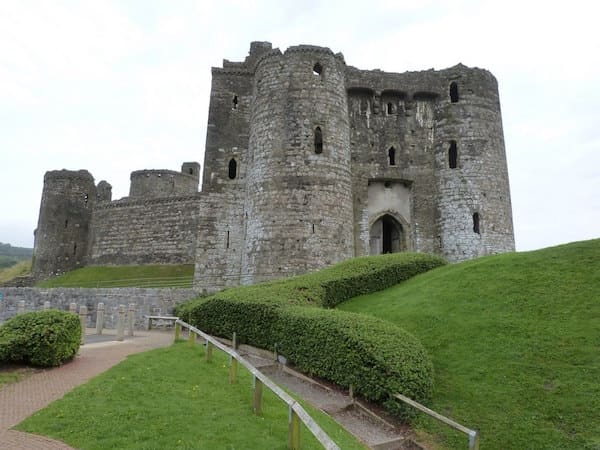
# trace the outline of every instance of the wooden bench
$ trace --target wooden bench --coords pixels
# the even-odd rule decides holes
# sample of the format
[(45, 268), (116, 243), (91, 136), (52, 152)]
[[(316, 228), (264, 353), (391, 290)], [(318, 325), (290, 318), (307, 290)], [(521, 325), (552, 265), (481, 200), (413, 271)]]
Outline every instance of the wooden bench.
[(151, 315), (145, 315), (143, 316), (146, 322), (146, 330), (150, 330), (151, 329), (151, 325), (153, 320), (161, 320), (170, 321), (174, 322), (180, 318), (173, 316)]

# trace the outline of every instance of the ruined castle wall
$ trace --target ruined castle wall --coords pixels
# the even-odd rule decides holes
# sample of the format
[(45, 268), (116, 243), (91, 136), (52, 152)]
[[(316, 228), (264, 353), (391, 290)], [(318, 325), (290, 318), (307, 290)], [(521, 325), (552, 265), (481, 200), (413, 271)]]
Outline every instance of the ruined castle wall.
[[(333, 54), (329, 49), (308, 46), (290, 47), (284, 55), (274, 51), (257, 62), (249, 142), (250, 164), (247, 180), (247, 195), (245, 205), (247, 217), (246, 240), (242, 263), (242, 282), (249, 283), (282, 276), (302, 273), (340, 261), (353, 255), (352, 191), (350, 180), (350, 159), (347, 105), (344, 87), (344, 63), (342, 58)], [(316, 142), (317, 127), (322, 138), (320, 147)]]
[(36, 278), (44, 278), (58, 274), (81, 267), (87, 263), (89, 230), (92, 212), (96, 199), (96, 189), (92, 175), (88, 171), (82, 170), (78, 171), (61, 170), (47, 172), (45, 176), (37, 230), (35, 235), (33, 273)]
[(213, 68), (213, 73), (205, 153), (205, 161), (202, 192), (211, 192), (236, 191), (243, 196), (248, 163), (247, 159), (250, 109), (252, 97), (252, 71), (243, 64), (239, 67), (222, 69)]
[(131, 173), (131, 180), (129, 196), (132, 199), (165, 197), (170, 196), (175, 196), (192, 195), (198, 191), (199, 178), (197, 172), (195, 175), (167, 170), (139, 170)]
[(233, 190), (228, 192), (212, 193), (203, 196), (199, 205), (199, 215), (197, 229), (197, 244), (195, 264), (194, 287), (198, 292), (211, 293), (222, 289), (240, 284), (241, 261), (244, 249), (245, 229), (246, 224), (243, 206), (244, 196), (240, 196)]
[(190, 264), (194, 263), (196, 240), (196, 231), (199, 209), (200, 193), (193, 196), (161, 198), (142, 200), (126, 200), (97, 204), (91, 222), (90, 264)]
[(117, 328), (119, 305), (124, 305), (128, 308), (129, 303), (136, 303), (135, 328), (144, 328), (144, 315), (168, 315), (173, 313), (174, 307), (178, 304), (195, 297), (196, 293), (191, 289), (163, 288), (17, 288), (0, 288), (4, 300), (0, 304), (0, 323), (17, 314), (19, 301), (25, 301), (25, 311), (32, 311), (41, 310), (46, 301), (50, 302), (50, 308), (69, 311), (70, 303), (75, 303), (79, 306), (86, 305), (88, 312), (86, 327), (95, 327), (96, 321), (97, 306), (101, 301), (105, 305), (105, 328)]
[[(433, 77), (427, 71), (422, 78), (413, 73), (396, 74), (377, 71), (362, 71), (349, 67), (346, 74), (350, 123), (352, 158), (352, 172), (354, 199), (355, 241), (356, 255), (368, 255), (370, 250), (369, 239), (371, 225), (382, 215), (389, 213), (401, 223), (406, 234), (407, 248), (416, 251), (440, 253), (438, 241), (434, 238), (436, 234), (437, 194), (433, 165), (434, 157), (435, 122), (434, 118), (435, 106), (439, 96)], [(369, 187), (373, 184), (382, 184), (393, 192), (401, 188), (410, 191), (410, 214), (402, 209), (402, 204), (389, 203), (387, 207), (376, 210), (369, 206)]]
[[(438, 174), (440, 239), (444, 254), (450, 261), (460, 261), (492, 253), (514, 251), (514, 240), (509, 185), (497, 84), (495, 79), (488, 71), (477, 69), (466, 69), (463, 65), (442, 71), (447, 89), (452, 82), (456, 83), (457, 101), (452, 103), (447, 95), (444, 102), (440, 102), (436, 115), (438, 120), (436, 155), (436, 170)], [(455, 146), (456, 162), (450, 163), (450, 146)]]

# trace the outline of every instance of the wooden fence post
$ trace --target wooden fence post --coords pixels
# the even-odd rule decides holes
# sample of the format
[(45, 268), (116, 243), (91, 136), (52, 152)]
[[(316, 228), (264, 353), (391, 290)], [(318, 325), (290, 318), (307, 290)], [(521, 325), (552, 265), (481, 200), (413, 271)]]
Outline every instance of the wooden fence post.
[(83, 305), (80, 306), (79, 315), (81, 327), (81, 339), (80, 344), (83, 345), (85, 344), (86, 325), (87, 317), (87, 306)]
[(76, 314), (77, 314), (77, 304), (73, 302), (71, 302), (69, 308), (69, 312)]
[(119, 305), (117, 329), (117, 333), (116, 340), (119, 341), (123, 341), (124, 339), (125, 317), (125, 305)]
[(288, 448), (292, 450), (298, 450), (300, 447), (300, 420), (298, 416), (293, 409), (292, 404), (289, 407), (289, 415), (288, 422), (289, 420), (288, 441)]
[(102, 335), (102, 334), (104, 323), (105, 306), (103, 302), (99, 302), (97, 306), (96, 327), (96, 334), (98, 335)]
[(230, 374), (230, 384), (237, 384), (238, 360), (232, 356), (231, 355)]
[(263, 384), (261, 380), (254, 376), (254, 389), (253, 406), (254, 412), (257, 416), (262, 414), (262, 400)]
[(236, 332), (233, 332), (232, 342), (232, 346), (234, 350), (237, 350), (238, 347), (237, 338)]
[(193, 347), (195, 343), (196, 339), (196, 333), (193, 333), (191, 329), (189, 330), (188, 343), (189, 347)]
[(180, 339), (181, 329), (181, 324), (177, 322), (176, 321), (175, 328), (175, 334), (174, 341), (176, 342)]
[(207, 362), (211, 362), (212, 360), (212, 347), (213, 347), (211, 342), (207, 340), (206, 343), (206, 360)]

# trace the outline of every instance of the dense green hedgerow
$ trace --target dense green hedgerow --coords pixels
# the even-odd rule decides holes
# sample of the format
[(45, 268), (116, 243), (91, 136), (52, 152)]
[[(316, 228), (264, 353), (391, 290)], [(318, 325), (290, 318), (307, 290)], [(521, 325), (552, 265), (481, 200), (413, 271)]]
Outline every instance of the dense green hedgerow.
[(29, 363), (38, 366), (57, 366), (74, 357), (79, 349), (81, 336), (81, 325), (77, 315), (57, 310), (30, 312), (13, 317), (0, 327), (0, 360)]
[[(419, 274), (440, 266), (446, 264), (445, 260), (437, 256), (419, 253), (398, 253), (354, 258), (316, 272), (295, 277), (252, 285), (233, 288), (214, 294), (216, 298), (257, 301), (263, 303), (281, 303), (303, 305), (309, 304), (318, 306), (333, 307), (342, 302), (356, 296), (379, 291)], [(178, 306), (178, 314), (184, 318), (188, 308), (193, 307), (194, 301)]]
[(387, 402), (391, 393), (400, 392), (419, 401), (426, 401), (432, 390), (433, 368), (428, 356), (417, 339), (403, 330), (382, 320), (318, 307), (331, 307), (351, 297), (380, 290), (445, 263), (441, 258), (429, 255), (405, 253), (353, 259), (324, 270), (294, 278), (227, 290), (210, 297), (198, 299), (179, 306), (177, 314), (185, 320), (212, 334), (229, 337), (235, 331), (240, 342), (245, 342), (264, 348), (277, 349), (303, 371), (327, 379), (345, 387), (352, 385), (356, 392), (372, 400), (383, 403), (396, 413), (404, 413), (396, 402)]

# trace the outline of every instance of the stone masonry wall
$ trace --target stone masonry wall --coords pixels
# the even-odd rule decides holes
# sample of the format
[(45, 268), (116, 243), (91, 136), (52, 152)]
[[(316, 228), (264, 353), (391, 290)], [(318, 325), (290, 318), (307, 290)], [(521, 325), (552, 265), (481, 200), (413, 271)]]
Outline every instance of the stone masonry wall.
[(132, 172), (130, 177), (131, 181), (129, 195), (130, 199), (152, 198), (174, 196), (181, 196), (194, 195), (198, 190), (199, 179), (198, 174), (193, 175), (167, 170), (142, 170)]
[(41, 310), (45, 302), (49, 300), (51, 308), (69, 311), (69, 304), (73, 302), (79, 306), (86, 305), (88, 309), (87, 327), (95, 327), (96, 320), (97, 304), (103, 302), (105, 306), (105, 328), (115, 328), (118, 318), (119, 305), (124, 305), (128, 308), (130, 303), (136, 303), (136, 317), (135, 324), (136, 328), (142, 328), (144, 324), (143, 315), (170, 315), (176, 305), (196, 296), (195, 292), (191, 289), (178, 289), (122, 288), (100, 289), (78, 288), (0, 288), (4, 298), (0, 301), (0, 323), (17, 314), (18, 301), (25, 300), (25, 311)]
[(193, 264), (196, 250), (196, 235), (200, 193), (193, 196), (181, 197), (171, 197), (160, 199), (150, 199), (134, 201), (127, 200), (98, 204), (92, 215), (90, 264), (114, 264)]

